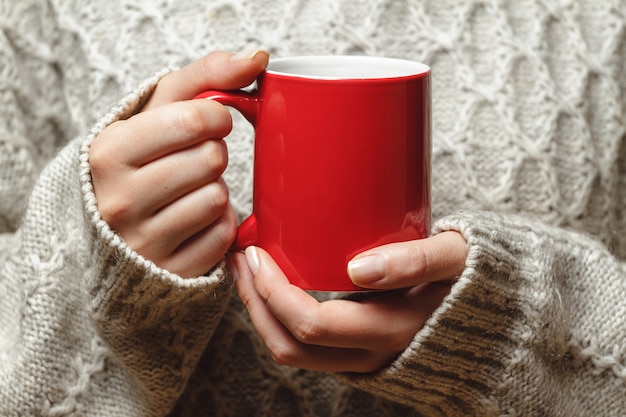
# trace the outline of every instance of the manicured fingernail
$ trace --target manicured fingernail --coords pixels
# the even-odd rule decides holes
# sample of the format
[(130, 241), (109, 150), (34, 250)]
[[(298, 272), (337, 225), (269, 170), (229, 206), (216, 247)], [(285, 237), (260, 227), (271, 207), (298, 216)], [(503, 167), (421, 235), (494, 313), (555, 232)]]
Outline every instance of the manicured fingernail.
[(231, 57), (231, 60), (234, 61), (249, 59), (252, 59), (261, 51), (257, 49), (253, 49), (255, 50), (247, 50), (237, 53)]
[(258, 252), (255, 246), (250, 246), (246, 248), (245, 253), (246, 260), (249, 268), (253, 274), (257, 273), (259, 269), (259, 263)]
[(361, 257), (350, 261), (348, 265), (348, 273), (352, 281), (356, 284), (365, 284), (374, 282), (384, 277), (385, 271), (384, 257), (376, 254)]

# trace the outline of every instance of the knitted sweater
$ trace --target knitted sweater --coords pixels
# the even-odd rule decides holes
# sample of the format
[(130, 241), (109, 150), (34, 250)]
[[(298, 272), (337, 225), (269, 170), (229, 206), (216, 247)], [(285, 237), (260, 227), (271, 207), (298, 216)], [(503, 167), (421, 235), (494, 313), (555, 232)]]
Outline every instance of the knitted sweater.
[[(623, 0), (496, 1), (418, 0), (287, 0), (267, 2), (260, 0), (93, 0), (0, 0), (0, 416), (254, 416), (624, 416), (626, 409), (626, 7)], [(423, 61), (433, 68), (433, 231), (458, 230), (470, 246), (465, 270), (441, 305), (394, 363), (374, 375), (344, 375), (310, 372), (273, 364), (256, 334), (221, 263), (208, 275), (184, 280), (136, 254), (100, 217), (91, 182), (88, 155), (91, 140), (111, 122), (130, 117), (158, 83), (161, 68), (181, 66), (214, 49), (236, 50), (266, 48), (274, 57), (307, 54), (360, 54), (392, 56)], [(235, 112), (235, 129), (228, 139), (230, 164), (226, 174), (233, 204), (242, 218), (250, 211), (253, 129)]]

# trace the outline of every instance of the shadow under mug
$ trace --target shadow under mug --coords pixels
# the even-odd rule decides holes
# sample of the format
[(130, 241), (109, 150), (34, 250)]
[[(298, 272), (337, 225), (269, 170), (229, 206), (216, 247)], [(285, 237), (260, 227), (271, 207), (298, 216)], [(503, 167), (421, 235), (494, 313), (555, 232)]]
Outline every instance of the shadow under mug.
[(292, 283), (306, 290), (331, 291), (359, 291), (347, 276), (347, 263), (356, 254), (379, 245), (427, 237), (430, 231), (431, 113), (430, 67), (417, 62), (388, 58), (360, 56), (303, 56), (274, 59), (259, 77), (254, 91), (207, 91), (196, 97), (213, 99), (238, 110), (255, 128), (253, 196), (253, 212), (239, 227), (233, 249), (240, 250), (250, 245), (262, 247), (271, 255)]

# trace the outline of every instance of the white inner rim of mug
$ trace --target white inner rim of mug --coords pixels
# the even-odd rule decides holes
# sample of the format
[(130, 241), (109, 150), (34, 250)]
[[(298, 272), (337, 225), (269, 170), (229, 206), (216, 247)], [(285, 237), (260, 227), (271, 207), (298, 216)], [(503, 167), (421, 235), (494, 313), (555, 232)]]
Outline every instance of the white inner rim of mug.
[(266, 72), (279, 75), (315, 79), (335, 79), (339, 80), (356, 79), (373, 79), (407, 77), (426, 73), (430, 68), (425, 64), (413, 61), (392, 58), (363, 56), (304, 56), (298, 57), (279, 58), (271, 60)]

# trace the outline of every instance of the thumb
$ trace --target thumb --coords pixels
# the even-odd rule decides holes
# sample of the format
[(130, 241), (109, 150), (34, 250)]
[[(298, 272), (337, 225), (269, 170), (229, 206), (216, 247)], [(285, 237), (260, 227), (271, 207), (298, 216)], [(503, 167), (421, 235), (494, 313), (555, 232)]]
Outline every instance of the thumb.
[(468, 250), (465, 238), (458, 232), (448, 231), (423, 239), (385, 245), (363, 252), (351, 260), (348, 265), (348, 273), (354, 284), (365, 288), (386, 290), (403, 288), (415, 286), (429, 282), (444, 281), (455, 279), (460, 275), (464, 268)]
[(200, 93), (208, 89), (232, 90), (242, 88), (251, 84), (266, 67), (269, 61), (269, 54), (261, 50), (240, 52), (236, 54), (222, 51), (211, 53), (179, 70), (166, 75), (159, 83), (154, 93), (145, 107), (143, 111), (156, 107), (178, 101), (191, 99)]

